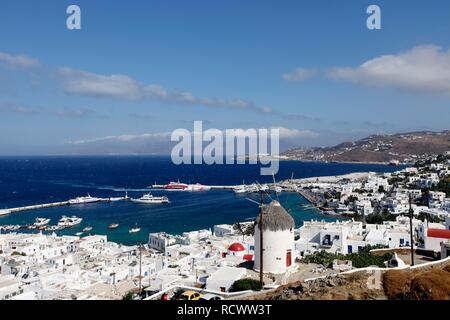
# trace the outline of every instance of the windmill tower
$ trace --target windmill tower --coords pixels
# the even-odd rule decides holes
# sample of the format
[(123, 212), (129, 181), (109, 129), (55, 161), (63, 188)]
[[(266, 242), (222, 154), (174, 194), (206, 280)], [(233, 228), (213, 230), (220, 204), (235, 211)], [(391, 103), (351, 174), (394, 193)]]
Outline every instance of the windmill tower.
[[(261, 211), (256, 220), (255, 231), (255, 249), (254, 270), (260, 273), (262, 265), (262, 271), (265, 273), (282, 274), (295, 265), (295, 240), (294, 231), (295, 223), (292, 217), (281, 205), (278, 201), (274, 200), (269, 205), (261, 205)], [(261, 236), (263, 233), (263, 242)]]

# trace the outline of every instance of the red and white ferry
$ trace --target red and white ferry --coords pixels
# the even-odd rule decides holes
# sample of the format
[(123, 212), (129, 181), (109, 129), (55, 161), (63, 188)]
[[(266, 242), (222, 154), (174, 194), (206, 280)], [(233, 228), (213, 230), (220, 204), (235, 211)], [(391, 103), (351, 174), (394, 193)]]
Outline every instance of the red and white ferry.
[(188, 184), (182, 183), (178, 181), (179, 182), (169, 182), (168, 184), (164, 185), (153, 185), (153, 188), (157, 188), (166, 190), (171, 191), (207, 191), (211, 189), (211, 187), (203, 185), (198, 183), (196, 184)]

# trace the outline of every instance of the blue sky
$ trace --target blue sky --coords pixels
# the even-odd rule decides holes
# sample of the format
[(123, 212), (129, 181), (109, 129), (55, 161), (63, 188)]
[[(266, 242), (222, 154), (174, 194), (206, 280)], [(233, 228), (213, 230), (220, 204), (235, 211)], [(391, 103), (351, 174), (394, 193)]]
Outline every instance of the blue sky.
[[(50, 1), (1, 1), (0, 10), (0, 154), (95, 152), (139, 152), (142, 147), (147, 152), (158, 152), (168, 138), (167, 133), (177, 128), (192, 129), (193, 120), (203, 120), (206, 128), (248, 128), (281, 127), (284, 138), (292, 145), (318, 146), (329, 145), (375, 133), (449, 129), (450, 77), (450, 3), (444, 0), (424, 1), (208, 1)], [(82, 13), (82, 30), (66, 29), (66, 7), (71, 4), (80, 5)], [(366, 29), (366, 9), (372, 3), (381, 7), (382, 30)]]

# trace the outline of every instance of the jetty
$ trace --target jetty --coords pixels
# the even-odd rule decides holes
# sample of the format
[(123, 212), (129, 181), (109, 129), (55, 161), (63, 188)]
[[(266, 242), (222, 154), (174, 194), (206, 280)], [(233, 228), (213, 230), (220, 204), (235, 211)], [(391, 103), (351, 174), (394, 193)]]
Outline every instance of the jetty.
[[(68, 201), (54, 202), (52, 203), (38, 204), (26, 206), (11, 208), (0, 209), (0, 216), (15, 213), (26, 211), (36, 210), (41, 209), (56, 207), (72, 205), (79, 205), (82, 203), (78, 204), (71, 204), (69, 200)], [(115, 201), (112, 198), (98, 198), (98, 202), (108, 202)], [(120, 200), (126, 200), (126, 198), (120, 198)]]

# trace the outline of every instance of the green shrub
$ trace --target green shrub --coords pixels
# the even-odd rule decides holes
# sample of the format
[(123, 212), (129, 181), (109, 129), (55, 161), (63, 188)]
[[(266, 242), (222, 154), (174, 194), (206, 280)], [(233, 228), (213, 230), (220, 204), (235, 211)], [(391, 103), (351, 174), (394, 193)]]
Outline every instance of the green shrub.
[(244, 291), (249, 290), (256, 291), (260, 291), (262, 288), (260, 281), (254, 279), (246, 278), (245, 279), (241, 279), (234, 282), (229, 291), (232, 292)]
[(381, 248), (383, 246), (366, 246), (356, 253), (351, 253), (346, 255), (330, 253), (325, 251), (321, 251), (305, 257), (300, 262), (309, 263), (314, 263), (323, 265), (326, 267), (331, 267), (334, 259), (343, 260), (349, 260), (352, 262), (352, 266), (356, 268), (361, 268), (370, 266), (375, 265), (381, 267), (385, 267), (384, 262), (392, 258), (392, 254), (386, 253), (381, 256), (375, 255), (370, 252), (370, 250)]

